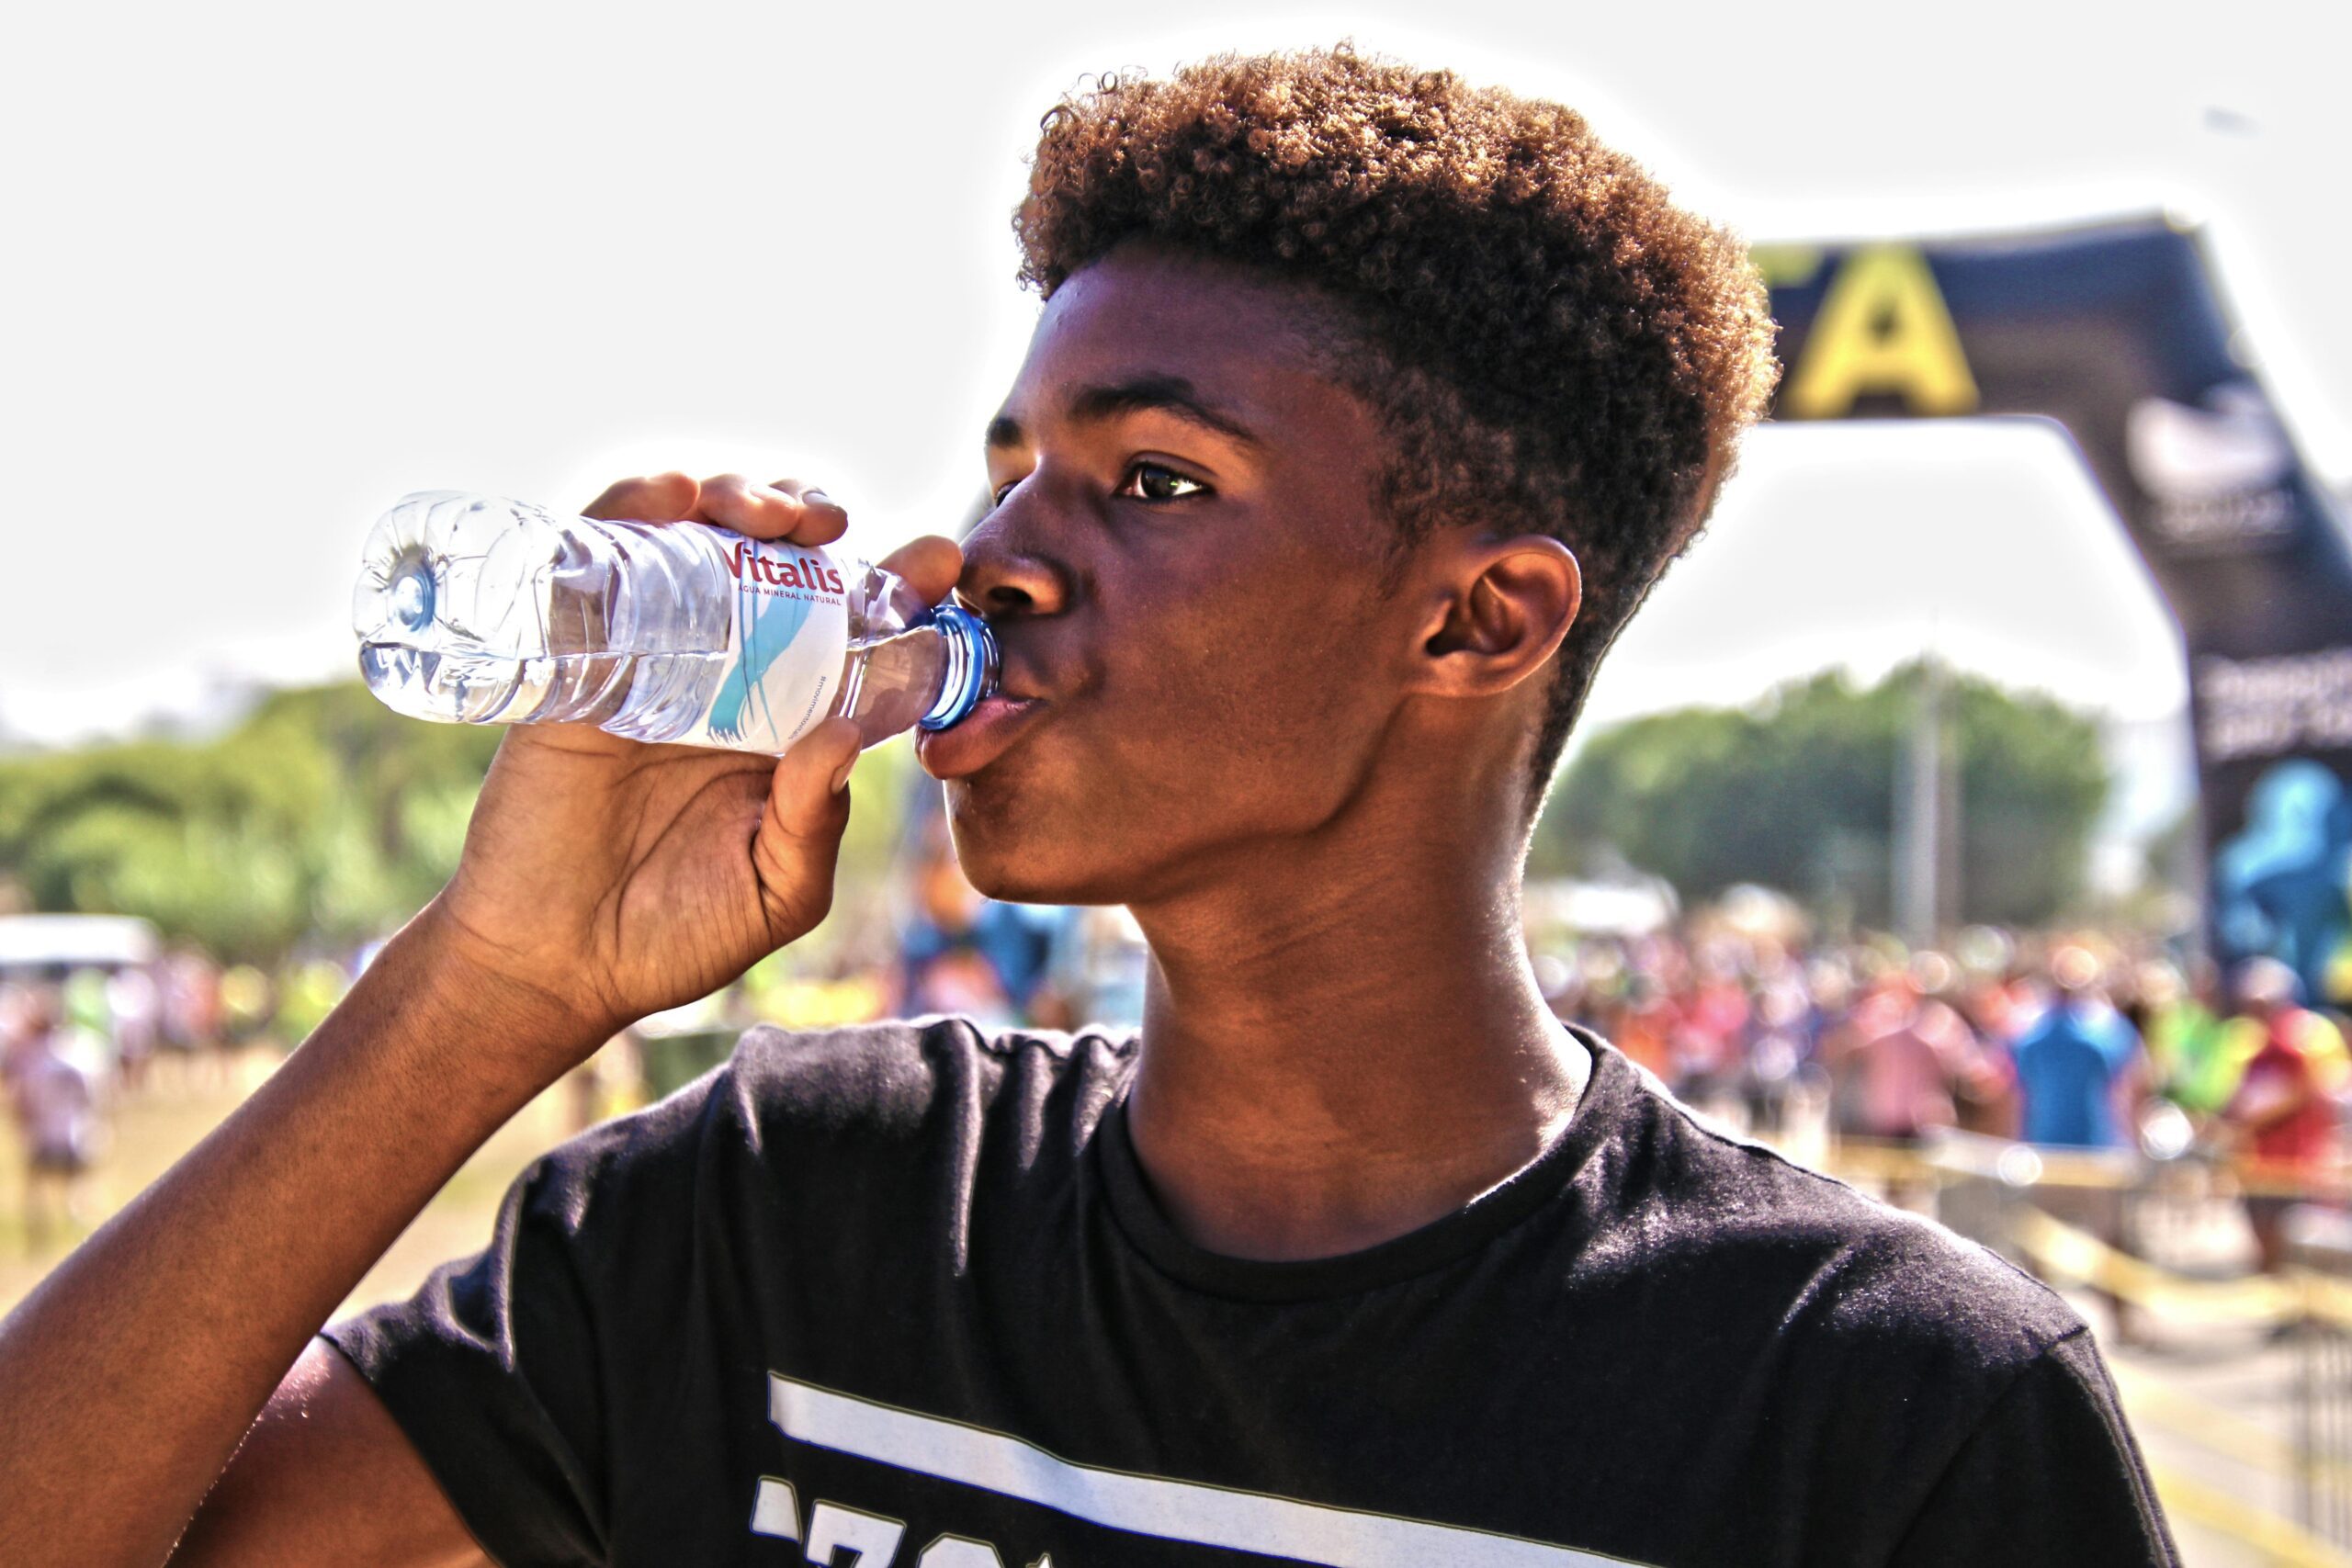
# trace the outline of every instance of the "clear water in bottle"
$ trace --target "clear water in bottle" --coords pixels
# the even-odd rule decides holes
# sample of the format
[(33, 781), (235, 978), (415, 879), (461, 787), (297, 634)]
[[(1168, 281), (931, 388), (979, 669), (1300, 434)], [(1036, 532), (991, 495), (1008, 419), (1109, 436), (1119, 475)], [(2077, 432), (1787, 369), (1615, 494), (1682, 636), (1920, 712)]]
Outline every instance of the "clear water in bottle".
[(636, 739), (778, 753), (827, 716), (854, 719), (865, 746), (913, 727), (942, 728), (956, 722), (995, 687), (996, 648), (985, 622), (956, 606), (926, 607), (894, 574), (815, 548), (753, 540), (711, 525), (589, 521), (502, 499), (447, 491), (410, 495), (379, 521), (368, 540), (353, 604), (363, 679), (380, 701), (413, 717), (462, 723), (589, 723)]

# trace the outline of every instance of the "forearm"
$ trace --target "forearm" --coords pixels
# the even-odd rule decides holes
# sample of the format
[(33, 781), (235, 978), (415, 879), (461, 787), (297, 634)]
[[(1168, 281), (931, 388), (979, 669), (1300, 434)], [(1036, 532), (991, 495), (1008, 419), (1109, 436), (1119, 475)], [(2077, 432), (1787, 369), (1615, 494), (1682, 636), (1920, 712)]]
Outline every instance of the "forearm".
[(0, 1326), (0, 1561), (14, 1564), (153, 1563), (162, 1560), (290, 1363), (372, 1263), (466, 1157), (594, 1040), (563, 1039), (582, 1026), (456, 971), (429, 918), (401, 933), (305, 1046), (232, 1117), (77, 1251)]

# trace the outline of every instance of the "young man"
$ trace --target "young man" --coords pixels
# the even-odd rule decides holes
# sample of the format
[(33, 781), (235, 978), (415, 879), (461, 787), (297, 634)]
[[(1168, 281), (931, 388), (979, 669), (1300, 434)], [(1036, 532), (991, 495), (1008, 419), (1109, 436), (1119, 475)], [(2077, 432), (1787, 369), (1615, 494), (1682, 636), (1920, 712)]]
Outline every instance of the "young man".
[[(822, 1563), (932, 1568), (1230, 1564), (2141, 1562), (2171, 1551), (2086, 1332), (2053, 1296), (1981, 1252), (1699, 1126), (1607, 1046), (1553, 1021), (1525, 962), (1516, 888), (1529, 823), (1600, 652), (1702, 519), (1771, 374), (1758, 287), (1729, 239), (1682, 213), (1569, 112), (1342, 53), (1213, 62), (1166, 83), (1110, 82), (1049, 118), (1018, 229), (1046, 311), (987, 446), (995, 508), (966, 543), (910, 546), (899, 570), (987, 613), (1004, 649), (1003, 694), (922, 747), (972, 881), (1000, 897), (1129, 905), (1154, 954), (1141, 1040), (987, 1037), (954, 1020), (796, 1037), (755, 1030), (721, 1074), (541, 1161), (510, 1195), (490, 1250), (400, 1304), (310, 1337), (411, 1213), (498, 1122), (628, 1020), (707, 991), (822, 917), (854, 752), (847, 725), (823, 727), (780, 762), (636, 746), (599, 733), (516, 730), (492, 770), (458, 875), (254, 1100), (55, 1277), (0, 1342), (0, 1556), (13, 1563), (154, 1561), (214, 1485), (180, 1552), (193, 1562)], [(615, 486), (596, 510), (824, 542), (845, 522), (819, 491), (671, 476)]]

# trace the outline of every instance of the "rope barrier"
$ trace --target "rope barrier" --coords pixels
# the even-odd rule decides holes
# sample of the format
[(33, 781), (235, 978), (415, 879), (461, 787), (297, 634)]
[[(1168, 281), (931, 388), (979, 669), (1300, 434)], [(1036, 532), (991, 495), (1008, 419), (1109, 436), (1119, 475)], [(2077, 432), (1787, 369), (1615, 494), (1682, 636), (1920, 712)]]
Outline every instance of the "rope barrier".
[[(2144, 1190), (2145, 1177), (2130, 1157), (2050, 1149), (1989, 1140), (1949, 1140), (1930, 1151), (1889, 1144), (1840, 1143), (1831, 1161), (1833, 1173), (1888, 1182), (1941, 1186), (1990, 1178), (2016, 1189), (2021, 1201), (2008, 1221), (2016, 1243), (2038, 1271), (2160, 1314), (2204, 1320), (2267, 1324), (2312, 1320), (2352, 1333), (2352, 1281), (2307, 1270), (2218, 1280), (2181, 1274), (2124, 1252), (2099, 1237), (2032, 1206), (2030, 1194), (2034, 1188), (2106, 1190)], [(2308, 1186), (2298, 1185), (2294, 1194), (2309, 1196)]]
[(1981, 1178), (2008, 1179), (2020, 1161), (2035, 1172), (2023, 1185), (2123, 1191), (2146, 1190), (2152, 1182), (2183, 1179), (2209, 1181), (2227, 1194), (2335, 1201), (2352, 1194), (2352, 1169), (2338, 1164), (2321, 1169), (2248, 1156), (2159, 1164), (2125, 1150), (2088, 1150), (2031, 1145), (1979, 1134), (1941, 1133), (1924, 1144), (1840, 1135), (1829, 1148), (1826, 1168), (1841, 1179), (1938, 1185)]
[(2352, 1568), (2352, 1557), (2292, 1522), (2246, 1502), (2220, 1486), (2193, 1478), (2169, 1466), (2151, 1466), (2151, 1478), (2168, 1513), (2209, 1527), (2256, 1549), (2280, 1568)]

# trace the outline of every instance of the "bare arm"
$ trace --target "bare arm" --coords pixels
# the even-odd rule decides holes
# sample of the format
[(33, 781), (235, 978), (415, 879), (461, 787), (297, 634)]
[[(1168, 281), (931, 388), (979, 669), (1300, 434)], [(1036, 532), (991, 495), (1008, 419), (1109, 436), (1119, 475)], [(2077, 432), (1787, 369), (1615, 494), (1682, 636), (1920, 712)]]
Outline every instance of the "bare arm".
[[(481, 795), (457, 876), (392, 942), (310, 1041), (234, 1114), (55, 1270), (0, 1326), (0, 1562), (17, 1568), (161, 1563), (297, 1357), (367, 1269), (462, 1161), (513, 1113), (628, 1021), (712, 991), (816, 924), (829, 908), (856, 729), (838, 719), (818, 726), (785, 760), (645, 745), (570, 727), (510, 730)], [(384, 1515), (335, 1472), (336, 1455), (372, 1454), (413, 1481), (423, 1469), (404, 1443), (387, 1449), (384, 1412), (330, 1364), (313, 1382), (293, 1379), (222, 1487), (220, 1524), (207, 1520), (189, 1548), (253, 1561), (234, 1549), (259, 1497), (284, 1510), (276, 1540), (345, 1542), (319, 1561), (434, 1564), (456, 1549), (446, 1529), (368, 1535)], [(763, 536), (830, 543), (845, 522), (838, 509), (739, 479), (666, 477), (616, 486), (598, 515), (717, 521)], [(959, 560), (951, 543), (911, 545), (896, 561), (917, 590), (944, 595)], [(320, 1440), (300, 1413), (318, 1400)]]
[(211, 1135), (59, 1267), (0, 1328), (0, 1560), (14, 1564), (155, 1563), (164, 1558), (285, 1370), (374, 1259), (469, 1153), (544, 1082), (546, 1055), (482, 1047), (486, 1038), (560, 1054), (548, 1021), (502, 1010), (501, 988), (452, 949), (441, 922), (429, 915), (401, 932), (309, 1043)]
[(175, 1568), (334, 1568), (355, 1563), (401, 1563), (415, 1568), (489, 1568), (491, 1561), (475, 1542), (426, 1466), (356, 1369), (324, 1341), (313, 1340), (269, 1402), (172, 1559)]

